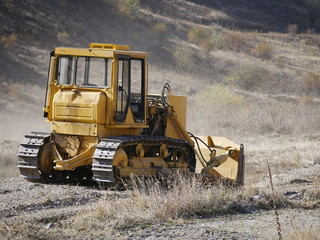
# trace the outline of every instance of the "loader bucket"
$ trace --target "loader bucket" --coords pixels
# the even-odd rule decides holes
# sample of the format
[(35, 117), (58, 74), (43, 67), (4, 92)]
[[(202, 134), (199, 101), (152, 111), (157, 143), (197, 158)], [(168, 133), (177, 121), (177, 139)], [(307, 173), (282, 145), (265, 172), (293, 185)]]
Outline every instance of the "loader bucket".
[(196, 158), (197, 158), (196, 167), (196, 172), (206, 179), (228, 180), (235, 184), (240, 186), (244, 184), (244, 149), (242, 144), (239, 145), (234, 143), (226, 138), (222, 137), (202, 136), (198, 136), (198, 141), (195, 142)]

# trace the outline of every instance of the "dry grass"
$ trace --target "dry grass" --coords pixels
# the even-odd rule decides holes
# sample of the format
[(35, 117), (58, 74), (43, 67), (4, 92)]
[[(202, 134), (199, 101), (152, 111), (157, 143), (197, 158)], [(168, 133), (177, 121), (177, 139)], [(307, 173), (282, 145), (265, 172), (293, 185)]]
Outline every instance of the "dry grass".
[[(272, 95), (252, 94), (248, 95), (241, 92), (234, 92), (230, 87), (228, 92), (231, 92), (234, 100), (239, 99), (243, 99), (240, 101), (231, 101), (230, 104), (227, 104), (230, 98), (230, 93), (225, 95), (223, 94), (218, 95), (213, 91), (205, 95), (196, 95), (191, 99), (188, 111), (188, 116), (190, 120), (195, 116), (202, 116), (195, 121), (190, 121), (188, 127), (193, 132), (200, 135), (204, 134), (209, 135), (228, 135), (231, 130), (234, 135), (239, 135), (248, 134), (252, 135), (261, 134), (270, 134), (274, 133), (281, 134), (291, 134), (295, 135), (308, 134), (313, 134), (320, 126), (318, 119), (320, 111), (319, 105), (316, 101), (306, 102), (299, 99), (292, 98), (288, 98), (284, 96), (273, 97)], [(199, 105), (194, 103), (201, 102), (206, 97), (206, 104)], [(207, 89), (214, 88), (214, 86), (207, 86)]]
[(17, 160), (18, 158), (16, 154), (18, 153), (18, 146), (19, 146), (18, 142), (14, 141), (13, 141), (3, 140), (5, 141), (0, 141), (1, 150), (0, 165), (0, 178), (7, 178), (18, 177), (19, 173), (17, 167)]
[(249, 201), (240, 189), (229, 189), (222, 186), (205, 186), (197, 179), (194, 176), (189, 178), (173, 172), (172, 174), (166, 174), (163, 179), (168, 187), (163, 187), (159, 180), (153, 179), (144, 180), (138, 179), (133, 179), (131, 183), (132, 189), (130, 196), (126, 199), (118, 199), (112, 202), (101, 202), (98, 208), (94, 210), (92, 217), (99, 221), (112, 223), (114, 227), (119, 228), (131, 225), (151, 223), (175, 220), (182, 218), (188, 218), (196, 216), (209, 216), (219, 214), (238, 212), (236, 208), (242, 201)]
[(238, 88), (249, 91), (256, 90), (254, 91), (261, 90), (262, 90), (262, 87), (267, 86), (271, 84), (272, 78), (271, 74), (265, 69), (261, 67), (253, 65), (244, 65), (236, 71), (228, 76), (225, 80), (226, 83), (229, 84), (236, 86)]
[(303, 84), (302, 88), (304, 89), (302, 91), (307, 94), (309, 94), (313, 96), (320, 96), (320, 74), (319, 72), (315, 73), (313, 72), (309, 72), (302, 77)]
[(318, 240), (319, 238), (320, 232), (319, 228), (315, 227), (310, 227), (304, 228), (298, 227), (292, 231), (286, 236), (285, 235), (284, 240)]
[(188, 71), (192, 71), (195, 67), (194, 53), (192, 49), (188, 46), (180, 46), (176, 48), (175, 48), (173, 52), (172, 53), (173, 58), (176, 65), (179, 69)]
[(253, 50), (252, 48), (252, 53), (257, 57), (262, 59), (269, 60), (272, 56), (272, 47), (267, 43), (259, 43)]
[(224, 37), (224, 44), (225, 48), (230, 50), (238, 52), (239, 51), (243, 51), (247, 49), (248, 47), (248, 42), (247, 35), (243, 33), (235, 32), (228, 32)]
[(199, 91), (197, 93), (194, 98), (195, 98), (195, 106), (193, 107), (200, 108), (207, 108), (209, 109), (215, 106), (216, 106), (218, 102), (221, 108), (227, 106), (240, 104), (244, 99), (244, 97), (234, 92), (229, 88), (228, 88), (221, 84), (215, 84), (211, 86), (210, 86)]

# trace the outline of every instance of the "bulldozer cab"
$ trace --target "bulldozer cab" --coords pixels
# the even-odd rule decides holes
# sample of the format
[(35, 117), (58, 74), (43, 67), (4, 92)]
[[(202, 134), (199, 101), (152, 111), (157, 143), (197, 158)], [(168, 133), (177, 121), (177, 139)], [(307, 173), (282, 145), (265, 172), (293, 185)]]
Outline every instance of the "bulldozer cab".
[[(129, 46), (109, 44), (101, 44), (91, 43), (88, 49), (72, 48), (57, 48), (52, 52), (51, 57), (48, 84), (44, 114), (52, 123), (52, 131), (56, 133), (95, 136), (112, 136), (126, 132), (135, 135), (139, 133), (144, 128), (146, 128), (146, 97), (147, 91), (146, 58), (147, 54), (143, 52), (129, 51)], [(123, 129), (121, 131), (114, 131), (115, 127)], [(76, 128), (74, 123), (79, 124)]]

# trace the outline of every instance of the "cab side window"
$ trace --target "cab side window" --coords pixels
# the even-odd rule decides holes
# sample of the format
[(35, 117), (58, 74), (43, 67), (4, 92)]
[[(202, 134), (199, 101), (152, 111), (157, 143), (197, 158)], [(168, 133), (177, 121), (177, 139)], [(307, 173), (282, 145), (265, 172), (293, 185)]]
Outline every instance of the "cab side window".
[(144, 120), (144, 63), (142, 59), (132, 59), (131, 62), (131, 99), (130, 104), (133, 115), (136, 122), (143, 122)]

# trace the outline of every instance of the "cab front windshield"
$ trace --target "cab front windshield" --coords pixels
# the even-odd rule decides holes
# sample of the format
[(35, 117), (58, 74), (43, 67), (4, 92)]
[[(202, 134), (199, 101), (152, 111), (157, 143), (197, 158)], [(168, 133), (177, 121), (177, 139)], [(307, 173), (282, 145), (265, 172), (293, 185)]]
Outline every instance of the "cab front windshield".
[(77, 86), (92, 87), (99, 87), (104, 88), (110, 86), (111, 72), (111, 68), (112, 60), (107, 58), (87, 57), (60, 56), (58, 59), (57, 72), (57, 78), (58, 84), (63, 85), (69, 85), (76, 84)]

